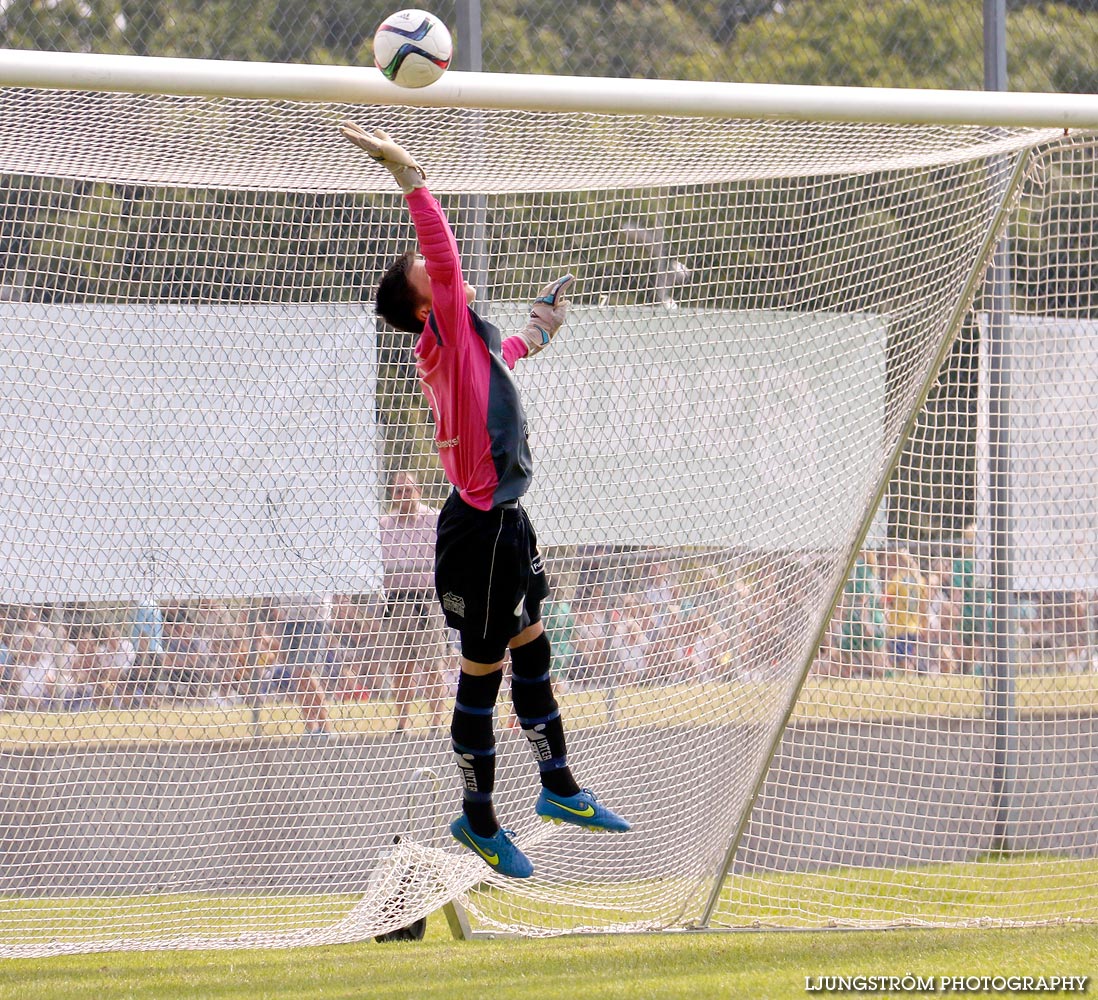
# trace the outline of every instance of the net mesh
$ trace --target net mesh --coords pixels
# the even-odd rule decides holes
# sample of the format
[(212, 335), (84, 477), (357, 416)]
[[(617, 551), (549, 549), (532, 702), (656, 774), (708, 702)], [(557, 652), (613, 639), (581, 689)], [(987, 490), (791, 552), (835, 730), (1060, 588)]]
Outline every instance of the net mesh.
[[(1075, 325), (1034, 325), (1026, 373), (1036, 502), (1026, 535), (1037, 562), (1059, 560), (1073, 505), (1043, 514), (1061, 473), (1093, 504), (1094, 443), (1081, 416), (1094, 386), (1070, 366), (1055, 406), (1038, 399), (1047, 368), (1093, 354), (1074, 242), (1093, 194), (1093, 141), (1047, 132), (378, 108), (11, 90), (0, 92), (0, 314), (3, 680), (0, 738), (0, 923), (6, 955), (117, 948), (262, 946), (354, 940), (396, 929), (459, 898), (477, 927), (546, 934), (568, 930), (1093, 916), (1093, 671), (1079, 616), (1093, 626), (1093, 580), (1032, 577), (1022, 609), (1010, 834), (1018, 847), (1048, 854), (1025, 864), (987, 859), (1002, 815), (995, 722), (985, 717), (988, 571), (977, 559), (981, 475), (979, 323), (968, 316), (1004, 201), (1018, 199), (1025, 313), (1076, 302)], [(567, 328), (548, 350), (518, 367), (537, 471), (527, 498), (554, 590), (543, 610), (576, 775), (636, 825), (627, 837), (602, 837), (535, 824), (536, 768), (501, 696), (497, 808), (538, 868), (529, 884), (502, 881), (447, 839), (460, 788), (446, 730), (458, 659), (430, 589), (430, 524), (446, 493), (407, 335), (375, 327), (370, 302), (378, 273), (415, 238), (389, 177), (337, 136), (344, 119), (382, 126), (416, 152), (451, 218), (485, 316), (505, 331), (521, 324), (537, 287), (566, 270), (578, 276)], [(935, 638), (900, 617), (900, 569), (956, 589), (956, 644), (939, 595)], [(879, 600), (880, 649), (873, 615), (852, 652), (844, 609)], [(898, 448), (909, 437), (890, 495), (887, 532), (873, 507)], [(987, 895), (953, 903), (951, 894), (975, 873)], [(828, 612), (861, 545), (859, 559), (828, 631)], [(1030, 163), (1024, 191), (1006, 183), (1017, 162)], [(1095, 565), (1085, 532), (1077, 566)]]
[(889, 544), (863, 553), (836, 608), (714, 914), (714, 925), (945, 924), (1094, 920), (1096, 828), (1091, 802), (1098, 772), (1094, 721), (1098, 664), (1098, 556), (1094, 544), (1097, 453), (1092, 416), (1098, 361), (1094, 314), (1094, 142), (1081, 137), (1033, 156), (1010, 227), (1009, 277), (995, 316), (995, 286), (989, 283), (946, 358), (899, 464), (887, 498), (897, 527)]

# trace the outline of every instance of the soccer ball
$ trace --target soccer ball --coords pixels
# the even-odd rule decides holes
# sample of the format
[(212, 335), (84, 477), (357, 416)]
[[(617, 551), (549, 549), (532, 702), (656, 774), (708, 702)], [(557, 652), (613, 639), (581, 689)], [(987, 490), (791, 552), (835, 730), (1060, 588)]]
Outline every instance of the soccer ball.
[(453, 49), (451, 36), (445, 25), (434, 14), (418, 9), (406, 9), (392, 14), (381, 23), (374, 36), (374, 57), (376, 65), (387, 79), (403, 87), (412, 88), (424, 87), (438, 79), (449, 67)]

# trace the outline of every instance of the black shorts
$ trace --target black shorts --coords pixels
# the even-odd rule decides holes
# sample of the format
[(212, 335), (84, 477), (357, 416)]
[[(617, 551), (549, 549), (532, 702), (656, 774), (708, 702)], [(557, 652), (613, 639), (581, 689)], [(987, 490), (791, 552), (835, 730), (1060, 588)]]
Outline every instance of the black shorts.
[(503, 659), (509, 641), (530, 625), (540, 620), (540, 604), (548, 595), (548, 586), (534, 530), (526, 511), (517, 503), (481, 511), (465, 503), (455, 491), (450, 495), (438, 518), (435, 563), (436, 590), (448, 624), (462, 635), (462, 655), (475, 662), (494, 663)]

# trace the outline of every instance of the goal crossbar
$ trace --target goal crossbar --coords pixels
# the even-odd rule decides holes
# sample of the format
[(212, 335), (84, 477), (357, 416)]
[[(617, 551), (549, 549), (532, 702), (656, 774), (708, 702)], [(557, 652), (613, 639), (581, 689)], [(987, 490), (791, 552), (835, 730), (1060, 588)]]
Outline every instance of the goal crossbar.
[(0, 86), (253, 99), (335, 102), (357, 104), (619, 114), (658, 114), (679, 117), (732, 117), (808, 121), (1033, 127), (1098, 128), (1098, 95), (839, 87), (451, 72), (429, 87), (415, 90), (395, 86), (375, 68), (11, 50), (0, 50)]

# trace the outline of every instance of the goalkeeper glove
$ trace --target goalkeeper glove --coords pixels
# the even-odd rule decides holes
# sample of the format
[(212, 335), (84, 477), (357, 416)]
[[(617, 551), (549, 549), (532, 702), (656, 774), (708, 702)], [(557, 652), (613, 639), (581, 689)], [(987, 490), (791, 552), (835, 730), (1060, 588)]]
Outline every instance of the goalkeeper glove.
[(566, 274), (543, 287), (534, 301), (528, 322), (520, 333), (527, 346), (527, 357), (531, 357), (545, 347), (555, 335), (564, 321), (567, 308), (566, 297), (568, 288), (574, 282), (574, 275)]
[(342, 135), (355, 145), (362, 149), (373, 159), (390, 171), (403, 193), (407, 195), (417, 188), (425, 187), (425, 173), (413, 157), (381, 129), (374, 129), (372, 133), (368, 133), (355, 123), (347, 122), (341, 125), (340, 130)]

